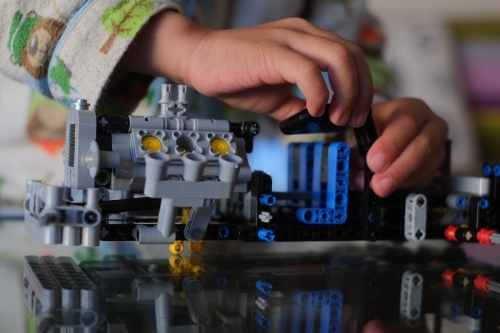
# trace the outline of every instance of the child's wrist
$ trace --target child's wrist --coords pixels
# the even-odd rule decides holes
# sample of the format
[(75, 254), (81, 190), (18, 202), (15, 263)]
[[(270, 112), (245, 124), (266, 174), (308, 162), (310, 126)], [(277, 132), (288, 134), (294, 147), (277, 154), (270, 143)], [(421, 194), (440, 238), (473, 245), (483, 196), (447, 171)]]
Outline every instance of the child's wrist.
[(190, 58), (199, 42), (209, 30), (200, 26), (180, 13), (171, 10), (167, 10), (152, 17), (131, 45), (128, 51), (126, 52), (119, 65), (123, 69), (130, 71), (148, 74), (154, 76), (161, 76), (166, 77), (176, 82), (190, 85), (189, 72)]

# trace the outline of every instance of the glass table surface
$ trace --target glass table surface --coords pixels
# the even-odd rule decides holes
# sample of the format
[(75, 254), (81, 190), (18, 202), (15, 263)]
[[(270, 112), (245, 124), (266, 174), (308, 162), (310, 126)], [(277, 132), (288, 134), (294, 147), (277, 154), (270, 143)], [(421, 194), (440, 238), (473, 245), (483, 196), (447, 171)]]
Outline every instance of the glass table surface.
[(494, 267), (465, 260), (465, 253), (459, 247), (447, 247), (443, 249), (421, 248), (413, 252), (401, 246), (368, 247), (364, 252), (345, 250), (313, 254), (308, 253), (237, 255), (207, 254), (194, 252), (154, 259), (138, 259), (133, 255), (108, 255), (99, 260), (82, 261), (78, 264), (70, 256), (26, 256), (23, 265), (23, 293), (18, 296), (23, 298), (29, 328), (34, 332), (134, 333), (145, 332), (298, 332), (498, 332), (500, 322), (500, 285), (495, 282), (499, 271)]

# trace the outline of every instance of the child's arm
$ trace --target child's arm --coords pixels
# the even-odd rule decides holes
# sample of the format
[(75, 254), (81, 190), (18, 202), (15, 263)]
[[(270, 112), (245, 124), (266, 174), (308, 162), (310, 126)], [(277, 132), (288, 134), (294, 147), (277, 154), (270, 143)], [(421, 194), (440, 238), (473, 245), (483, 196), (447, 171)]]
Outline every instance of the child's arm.
[[(369, 69), (360, 47), (334, 34), (318, 28), (304, 20), (296, 18), (283, 20), (253, 27), (228, 30), (210, 30), (202, 27), (180, 14), (172, 11), (165, 11), (152, 19), (137, 38), (135, 43), (130, 47), (121, 64), (126, 69), (154, 75), (165, 76), (179, 83), (187, 84), (203, 94), (220, 99), (234, 107), (268, 114), (281, 120), (306, 107), (314, 115), (321, 115), (328, 100), (329, 92), (320, 71), (328, 71), (330, 82), (335, 93), (330, 107), (330, 118), (336, 124), (358, 126), (363, 124), (373, 98), (373, 86)], [(296, 83), (307, 100), (299, 99), (292, 94), (291, 88)]]

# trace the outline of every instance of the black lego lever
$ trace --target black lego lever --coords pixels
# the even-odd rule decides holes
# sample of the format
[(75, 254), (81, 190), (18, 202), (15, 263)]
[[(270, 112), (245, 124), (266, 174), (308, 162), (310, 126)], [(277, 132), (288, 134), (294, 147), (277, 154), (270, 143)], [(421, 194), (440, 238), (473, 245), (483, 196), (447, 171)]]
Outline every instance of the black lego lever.
[[(279, 125), (281, 132), (286, 135), (301, 134), (324, 133), (339, 133), (345, 131), (346, 126), (339, 126), (332, 123), (329, 118), (329, 104), (327, 104), (323, 115), (319, 117), (314, 117), (305, 109), (294, 115), (280, 122)], [(371, 146), (377, 138), (377, 134), (373, 120), (371, 108), (364, 125), (358, 128), (354, 128), (354, 131), (360, 153), (365, 156)]]
[(323, 115), (319, 117), (313, 117), (306, 108), (305, 109), (295, 114), (280, 122), (279, 125), (281, 132), (286, 135), (302, 134), (325, 133), (336, 133), (343, 132), (346, 128), (343, 126), (339, 126), (335, 125), (330, 121), (328, 112), (329, 108), (329, 104), (327, 104)]
[(245, 149), (247, 153), (251, 153), (253, 149), (253, 137), (259, 134), (260, 130), (260, 127), (258, 123), (254, 121), (249, 121), (251, 122), (235, 123), (229, 122), (230, 126), (230, 131), (233, 132), (236, 137), (243, 138), (245, 142)]

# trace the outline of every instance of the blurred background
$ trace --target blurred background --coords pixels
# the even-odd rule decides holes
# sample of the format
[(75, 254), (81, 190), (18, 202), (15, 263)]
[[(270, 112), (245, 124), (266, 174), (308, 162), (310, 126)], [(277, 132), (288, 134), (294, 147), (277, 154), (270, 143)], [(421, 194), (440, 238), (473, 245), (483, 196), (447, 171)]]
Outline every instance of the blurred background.
[[(498, 0), (419, 0), (367, 0), (372, 13), (380, 20), (386, 37), (385, 59), (395, 78), (394, 95), (423, 98), (433, 110), (449, 123), (452, 146), (452, 172), (456, 174), (479, 174), (483, 161), (500, 162), (500, 150), (496, 145), (500, 138), (500, 4)], [(27, 86), (12, 81), (0, 75), (0, 281), (0, 294), (11, 303), (0, 302), (0, 332), (23, 332), (23, 320), (15, 317), (17, 312), (22, 318), (22, 311), (11, 311), (22, 308), (22, 301), (19, 297), (22, 257), (29, 254), (72, 255), (76, 260), (93, 259), (118, 250), (107, 245), (97, 249), (45, 247), (23, 229), (21, 205), (24, 197), (24, 184), (26, 179), (38, 179), (47, 183), (58, 184), (62, 183), (63, 169), (61, 154), (64, 143), (66, 111), (54, 103), (34, 94)], [(264, 170), (279, 179), (283, 176), (282, 168), (269, 169), (268, 162), (259, 158), (259, 146), (257, 145), (251, 161), (253, 168)], [(494, 252), (488, 254), (483, 245), (480, 252), (471, 250), (470, 254), (495, 263), (496, 256)], [(151, 250), (141, 247), (142, 255), (151, 256), (168, 250), (162, 247)], [(285, 143), (274, 142), (271, 149), (285, 149)], [(121, 252), (133, 252), (138, 250), (123, 244)], [(149, 105), (141, 105), (142, 113), (148, 113)], [(315, 249), (314, 243), (304, 246), (307, 251)]]

